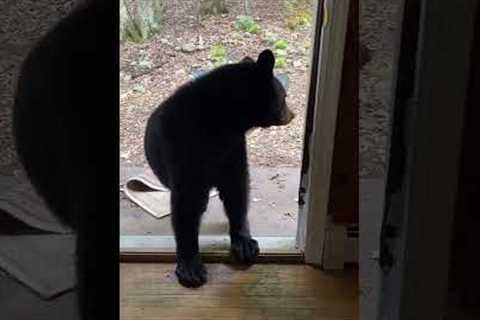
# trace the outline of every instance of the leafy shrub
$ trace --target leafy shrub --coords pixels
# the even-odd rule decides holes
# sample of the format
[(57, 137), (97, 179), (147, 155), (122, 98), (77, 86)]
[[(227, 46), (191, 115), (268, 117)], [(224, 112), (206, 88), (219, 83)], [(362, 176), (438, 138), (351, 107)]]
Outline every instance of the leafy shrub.
[(283, 39), (278, 39), (280, 40), (276, 40), (273, 44), (273, 46), (275, 49), (279, 49), (283, 50), (287, 48), (288, 47), (288, 43), (287, 41)]
[(274, 50), (275, 56), (282, 57), (286, 57), (287, 55), (287, 51), (283, 49), (276, 49)]
[(214, 65), (217, 66), (221, 65), (227, 62), (227, 51), (225, 47), (221, 44), (217, 44), (213, 46), (212, 46), (210, 50), (210, 60), (214, 61)]
[(287, 64), (286, 61), (286, 57), (277, 57), (275, 60), (275, 64), (274, 68), (279, 69), (283, 69), (285, 68)]
[(288, 17), (287, 20), (287, 27), (292, 30), (296, 29), (296, 28), (304, 26), (308, 26), (310, 25), (312, 21), (312, 17), (310, 13), (303, 12), (293, 16)]
[(259, 33), (260, 29), (258, 25), (251, 16), (243, 16), (243, 15), (237, 17), (235, 23), (234, 21), (234, 26), (236, 30), (242, 31), (254, 34)]
[(293, 30), (299, 27), (308, 26), (312, 23), (312, 0), (286, 0), (287, 16), (286, 21), (287, 27)]

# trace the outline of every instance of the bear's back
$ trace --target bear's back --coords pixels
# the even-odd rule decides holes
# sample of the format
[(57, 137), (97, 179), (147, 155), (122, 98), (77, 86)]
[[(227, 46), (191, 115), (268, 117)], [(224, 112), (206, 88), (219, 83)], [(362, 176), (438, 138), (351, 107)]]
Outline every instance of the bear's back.
[(152, 115), (168, 135), (195, 135), (223, 133), (245, 127), (241, 121), (245, 119), (246, 110), (245, 105), (255, 104), (256, 97), (252, 89), (255, 85), (256, 81), (253, 70), (253, 64), (243, 63), (237, 63), (223, 66), (190, 81), (182, 85), (157, 108)]

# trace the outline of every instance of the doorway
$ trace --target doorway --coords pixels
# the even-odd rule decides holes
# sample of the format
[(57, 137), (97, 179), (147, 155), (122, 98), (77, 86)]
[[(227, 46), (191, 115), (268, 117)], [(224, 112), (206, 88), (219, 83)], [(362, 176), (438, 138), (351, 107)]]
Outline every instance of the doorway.
[[(350, 208), (349, 216), (343, 221), (335, 218), (340, 214), (332, 215), (330, 180), (340, 175), (332, 172), (332, 163), (339, 138), (337, 133), (340, 125), (337, 121), (337, 111), (342, 104), (341, 91), (346, 91), (342, 74), (344, 64), (345, 40), (349, 16), (356, 17), (356, 12), (348, 14), (359, 5), (354, 1), (336, 2), (327, 0), (310, 2), (305, 12), (300, 5), (303, 1), (291, 1), (299, 6), (285, 7), (289, 10), (297, 9), (300, 15), (310, 12), (311, 18), (300, 19), (290, 32), (282, 32), (268, 24), (261, 25), (267, 19), (273, 19), (269, 5), (277, 6), (285, 5), (285, 1), (259, 2), (247, 10), (237, 2), (225, 2), (227, 6), (232, 5), (230, 12), (208, 17), (200, 24), (209, 26), (231, 18), (229, 27), (243, 35), (248, 41), (259, 41), (259, 33), (264, 37), (262, 46), (272, 46), (277, 57), (276, 74), (288, 89), (296, 93), (290, 94), (297, 116), (296, 129), (280, 133), (284, 128), (253, 131), (248, 138), (252, 185), (249, 216), (253, 235), (259, 242), (261, 249), (261, 261), (287, 261), (306, 262), (321, 265), (323, 261), (330, 261), (325, 266), (332, 268), (343, 268), (344, 262), (356, 259), (356, 241), (348, 242), (348, 234), (355, 234), (355, 228), (347, 230), (349, 226), (357, 222), (354, 209)], [(120, 253), (123, 261), (172, 261), (175, 245), (168, 215), (158, 220), (153, 218), (123, 197), (122, 191)], [(200, 247), (205, 256), (217, 260), (224, 260), (228, 251), (228, 224), (218, 197), (213, 196), (204, 215), (200, 238)], [(141, 129), (138, 114), (148, 116), (150, 111), (132, 111), (142, 98), (152, 99), (151, 104), (158, 103), (163, 96), (158, 92), (145, 95), (149, 81), (162, 80), (155, 76), (143, 79), (141, 73), (134, 79), (140, 79), (134, 84), (130, 83), (132, 76), (122, 74), (124, 105), (121, 112), (126, 118), (133, 117)], [(243, 55), (252, 54), (237, 44), (227, 45), (237, 36), (227, 37), (221, 45), (213, 43), (209, 51), (201, 52), (200, 39), (206, 43), (208, 38), (197, 34), (192, 46), (176, 47), (171, 54), (177, 56), (205, 55), (210, 54), (214, 65), (227, 62), (235, 57), (237, 61)], [(144, 155), (140, 147), (128, 148), (127, 140), (134, 135), (126, 125), (122, 130), (120, 163), (131, 164)], [(125, 182), (130, 178), (145, 171), (146, 167), (124, 165), (121, 172), (121, 181)], [(144, 52), (143, 56), (147, 62), (135, 61), (134, 65), (148, 65), (148, 48), (137, 44), (124, 47), (126, 60), (133, 47)], [(301, 60), (295, 60), (288, 56), (299, 51), (297, 40), (302, 37), (309, 41), (301, 51), (305, 51)], [(203, 72), (203, 66), (192, 64), (195, 69), (189, 74), (178, 73), (179, 78), (195, 77), (195, 72)], [(247, 20), (246, 11), (264, 13)], [(250, 29), (243, 30), (240, 21), (250, 21)], [(163, 45), (171, 39), (166, 36), (157, 40)], [(177, 23), (172, 32), (183, 32)], [(193, 16), (192, 25), (198, 24), (199, 17)], [(354, 156), (350, 167), (356, 168), (357, 161)], [(169, 62), (159, 62), (159, 70)], [(356, 150), (356, 145), (350, 141), (350, 147)], [(175, 87), (170, 82), (169, 92)], [(173, 8), (172, 16), (178, 8)], [(138, 142), (132, 145), (143, 146)], [(295, 71), (289, 73), (289, 67)]]

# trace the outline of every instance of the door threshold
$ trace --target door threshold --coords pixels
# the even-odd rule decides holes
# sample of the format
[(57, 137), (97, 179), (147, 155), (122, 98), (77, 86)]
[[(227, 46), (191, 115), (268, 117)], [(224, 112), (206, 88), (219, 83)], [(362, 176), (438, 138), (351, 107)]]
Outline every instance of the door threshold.
[[(163, 262), (170, 263), (175, 262), (175, 241), (174, 236), (140, 236), (126, 235), (120, 237), (120, 262)], [(296, 246), (295, 237), (253, 237), (258, 241), (260, 249), (260, 253), (256, 261), (258, 263), (280, 263), (299, 264), (304, 263), (303, 254)], [(231, 257), (229, 252), (230, 240), (229, 236), (199, 236), (199, 242), (202, 259), (205, 262), (212, 263), (231, 262)]]

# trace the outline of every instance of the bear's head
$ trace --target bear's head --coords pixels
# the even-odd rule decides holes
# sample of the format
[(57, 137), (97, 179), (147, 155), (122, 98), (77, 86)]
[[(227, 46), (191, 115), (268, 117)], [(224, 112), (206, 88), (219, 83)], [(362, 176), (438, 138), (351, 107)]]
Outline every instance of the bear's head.
[(262, 127), (279, 126), (286, 125), (291, 122), (295, 115), (288, 107), (286, 103), (286, 90), (279, 80), (274, 76), (273, 71), (275, 62), (275, 58), (271, 50), (267, 49), (260, 53), (256, 62), (251, 57), (245, 57), (241, 63), (247, 63), (253, 66), (254, 78), (251, 84), (254, 88), (251, 92), (254, 92), (255, 102), (249, 107), (253, 107), (252, 114), (254, 115), (252, 120), (255, 127)]

